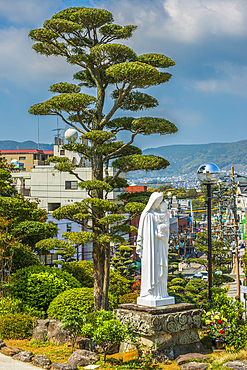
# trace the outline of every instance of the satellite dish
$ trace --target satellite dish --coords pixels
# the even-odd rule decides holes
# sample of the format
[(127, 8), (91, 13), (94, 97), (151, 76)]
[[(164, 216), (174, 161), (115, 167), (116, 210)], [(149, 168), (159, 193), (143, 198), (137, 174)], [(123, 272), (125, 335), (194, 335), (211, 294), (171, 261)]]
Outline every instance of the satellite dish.
[(69, 142), (74, 142), (76, 141), (78, 137), (78, 133), (75, 129), (71, 128), (70, 128), (66, 130), (64, 134), (65, 139)]

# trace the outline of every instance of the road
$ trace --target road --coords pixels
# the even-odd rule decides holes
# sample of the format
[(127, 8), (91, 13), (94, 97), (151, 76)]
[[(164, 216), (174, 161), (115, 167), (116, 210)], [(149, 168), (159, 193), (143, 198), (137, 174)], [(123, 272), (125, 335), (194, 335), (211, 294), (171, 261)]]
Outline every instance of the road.
[(39, 368), (28, 363), (20, 362), (22, 361), (15, 360), (11, 357), (10, 356), (6, 356), (0, 353), (0, 370), (38, 370)]

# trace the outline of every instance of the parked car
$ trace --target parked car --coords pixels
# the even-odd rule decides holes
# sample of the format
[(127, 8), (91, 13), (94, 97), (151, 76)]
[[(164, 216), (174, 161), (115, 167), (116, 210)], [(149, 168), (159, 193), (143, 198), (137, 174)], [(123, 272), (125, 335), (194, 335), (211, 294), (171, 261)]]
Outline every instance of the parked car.
[(202, 278), (204, 281), (208, 281), (208, 271), (205, 270), (201, 271), (202, 277)]
[(201, 273), (197, 273), (195, 274), (194, 274), (192, 278), (195, 279), (203, 279), (203, 275)]

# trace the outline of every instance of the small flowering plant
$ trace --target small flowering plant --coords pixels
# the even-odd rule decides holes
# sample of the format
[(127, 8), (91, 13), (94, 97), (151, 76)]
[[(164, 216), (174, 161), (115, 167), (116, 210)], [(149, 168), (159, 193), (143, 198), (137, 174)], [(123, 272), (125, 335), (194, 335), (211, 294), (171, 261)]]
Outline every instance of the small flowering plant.
[(210, 333), (213, 337), (217, 338), (221, 338), (225, 336), (225, 333), (227, 329), (230, 329), (230, 325), (228, 324), (227, 319), (222, 316), (219, 312), (209, 311), (210, 312), (206, 312), (204, 316), (205, 322)]
[(131, 289), (134, 291), (140, 291), (141, 287), (141, 280), (137, 281), (135, 281), (132, 286)]

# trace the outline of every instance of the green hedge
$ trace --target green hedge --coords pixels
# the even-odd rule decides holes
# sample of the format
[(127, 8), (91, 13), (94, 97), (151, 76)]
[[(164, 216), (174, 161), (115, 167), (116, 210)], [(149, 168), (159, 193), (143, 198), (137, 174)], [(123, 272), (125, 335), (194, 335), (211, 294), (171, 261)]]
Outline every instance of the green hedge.
[(31, 316), (23, 314), (9, 314), (11, 315), (7, 315), (0, 317), (0, 337), (3, 339), (23, 339), (28, 337), (31, 335), (33, 328), (33, 321), (31, 317)]
[(91, 288), (94, 286), (94, 277), (93, 262), (84, 260), (83, 261), (73, 262), (67, 262), (62, 265), (62, 270), (66, 272), (71, 274), (73, 276), (80, 282), (82, 287), (86, 287)]
[[(76, 289), (71, 289), (64, 292), (60, 294), (51, 302), (49, 307), (47, 311), (48, 316), (54, 318), (61, 321), (65, 314), (74, 310), (81, 309), (86, 314), (94, 312), (94, 288), (74, 288)], [(113, 297), (109, 294), (109, 303), (110, 309), (114, 309), (116, 307), (114, 303)]]
[(21, 300), (9, 297), (0, 297), (0, 317), (3, 316), (11, 314), (16, 314), (21, 312), (21, 308), (22, 304)]
[(80, 287), (80, 283), (71, 275), (69, 273), (65, 272), (58, 268), (52, 268), (41, 265), (39, 266), (32, 266), (19, 270), (11, 276), (13, 284), (12, 291), (12, 296), (21, 300), (26, 305), (37, 310), (43, 311), (47, 310), (51, 301), (60, 293), (68, 289)]

